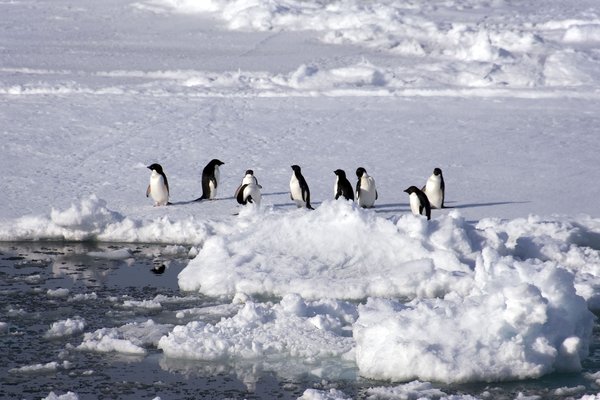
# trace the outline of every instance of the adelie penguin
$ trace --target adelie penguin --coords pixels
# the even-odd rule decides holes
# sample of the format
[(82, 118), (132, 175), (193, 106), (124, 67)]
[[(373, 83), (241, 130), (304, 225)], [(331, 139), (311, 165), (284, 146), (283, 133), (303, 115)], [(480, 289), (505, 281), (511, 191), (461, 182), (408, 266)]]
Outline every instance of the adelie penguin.
[(262, 186), (258, 184), (258, 181), (254, 174), (253, 170), (247, 170), (243, 179), (240, 185), (237, 189), (235, 193), (235, 197), (238, 203), (244, 205), (248, 203), (253, 203), (260, 206), (261, 198), (261, 190)]
[(152, 171), (150, 178), (150, 182), (147, 188), (146, 197), (151, 196), (154, 202), (154, 206), (159, 206), (171, 204), (168, 202), (169, 198), (169, 187), (167, 178), (160, 164), (155, 163), (147, 167), (149, 169)]
[(297, 165), (292, 165), (291, 167), (293, 171), (290, 181), (290, 195), (291, 199), (295, 202), (298, 208), (305, 207), (312, 210), (313, 208), (310, 203), (310, 191), (307, 183), (301, 172), (301, 168)]
[(445, 207), (444, 203), (445, 191), (445, 185), (441, 168), (435, 168), (432, 175), (428, 179), (425, 185), (422, 190), (426, 195), (429, 201), (432, 208), (440, 209)]
[(431, 208), (430, 203), (427, 197), (424, 192), (420, 190), (415, 186), (411, 186), (403, 191), (409, 194), (409, 201), (412, 213), (416, 215), (426, 215), (428, 221), (431, 219)]
[(359, 167), (356, 171), (356, 173), (358, 180), (356, 187), (356, 200), (359, 206), (365, 208), (370, 208), (374, 206), (375, 201), (379, 197), (376, 188), (375, 181), (372, 177), (368, 175), (364, 167)]
[(212, 200), (216, 198), (220, 178), (220, 174), (219, 167), (225, 163), (217, 159), (212, 159), (204, 168), (202, 174), (202, 196), (194, 201), (208, 200)]
[(336, 176), (336, 181), (334, 187), (334, 195), (336, 200), (341, 197), (347, 200), (354, 200), (354, 196), (353, 189), (350, 183), (346, 177), (345, 171), (341, 170), (342, 169), (338, 169), (333, 172)]

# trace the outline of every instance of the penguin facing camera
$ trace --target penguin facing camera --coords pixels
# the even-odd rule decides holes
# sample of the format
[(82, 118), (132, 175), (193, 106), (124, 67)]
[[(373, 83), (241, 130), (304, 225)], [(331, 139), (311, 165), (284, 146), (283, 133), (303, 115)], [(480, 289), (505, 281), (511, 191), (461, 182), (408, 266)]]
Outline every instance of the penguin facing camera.
[(146, 198), (151, 196), (154, 201), (154, 206), (160, 206), (169, 204), (169, 187), (167, 178), (163, 170), (161, 165), (157, 163), (154, 163), (146, 168), (150, 169), (152, 172), (150, 178), (150, 182), (147, 188), (146, 193)]
[(370, 208), (374, 206), (375, 201), (378, 197), (374, 178), (368, 175), (364, 167), (359, 167), (356, 171), (356, 173), (358, 180), (356, 187), (356, 200), (359, 206), (365, 208)]
[(429, 201), (432, 208), (440, 209), (445, 208), (444, 202), (445, 194), (445, 185), (443, 176), (441, 168), (434, 168), (432, 175), (428, 179), (425, 185), (421, 190), (425, 193)]

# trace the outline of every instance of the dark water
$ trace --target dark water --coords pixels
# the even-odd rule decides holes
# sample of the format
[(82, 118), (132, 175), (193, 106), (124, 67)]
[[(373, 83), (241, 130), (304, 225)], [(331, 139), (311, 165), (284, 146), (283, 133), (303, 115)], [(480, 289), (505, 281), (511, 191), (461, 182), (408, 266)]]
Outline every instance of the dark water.
[[(141, 356), (81, 351), (73, 348), (81, 343), (83, 334), (50, 339), (43, 337), (53, 322), (77, 316), (86, 319), (85, 333), (108, 327), (116, 327), (132, 322), (143, 322), (149, 319), (162, 324), (179, 324), (187, 322), (174, 317), (178, 310), (229, 303), (226, 299), (221, 300), (179, 291), (176, 277), (188, 262), (186, 251), (151, 245), (117, 245), (90, 243), (2, 243), (0, 247), (0, 321), (8, 325), (0, 331), (0, 399), (37, 399), (45, 397), (52, 391), (60, 395), (72, 390), (81, 399), (151, 399), (159, 395), (162, 399), (297, 399), (308, 388), (328, 390), (335, 387), (354, 399), (368, 397), (366, 390), (371, 387), (395, 385), (360, 378), (354, 366), (342, 365), (334, 360), (321, 366), (322, 375), (316, 376), (300, 361), (290, 360), (273, 364), (266, 361), (218, 363), (168, 359), (154, 347), (146, 348), (148, 354)], [(600, 329), (596, 326), (590, 356), (584, 361), (584, 371), (577, 374), (556, 374), (535, 380), (513, 382), (460, 385), (434, 385), (448, 394), (467, 394), (486, 399), (514, 399), (520, 394), (547, 399), (567, 399), (600, 392), (594, 381), (584, 377), (585, 372), (597, 372), (600, 368)], [(164, 301), (160, 310), (122, 308), (115, 306), (125, 300), (152, 300), (158, 295), (178, 299), (174, 302)], [(128, 261), (97, 258), (88, 253), (118, 250), (127, 247), (133, 255)], [(15, 368), (58, 361), (58, 368), (45, 372), (14, 372)], [(68, 289), (68, 295), (50, 296), (47, 290)], [(558, 394), (554, 391), (560, 387), (579, 388), (567, 394)], [(165, 266), (164, 272), (159, 274), (150, 271)]]

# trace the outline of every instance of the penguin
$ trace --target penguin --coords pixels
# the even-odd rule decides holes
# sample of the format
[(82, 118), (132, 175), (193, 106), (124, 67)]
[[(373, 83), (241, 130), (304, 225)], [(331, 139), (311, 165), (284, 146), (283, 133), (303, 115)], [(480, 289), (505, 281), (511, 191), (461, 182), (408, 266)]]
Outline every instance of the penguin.
[(260, 206), (261, 198), (261, 194), (260, 190), (262, 186), (258, 184), (258, 180), (254, 175), (253, 170), (247, 170), (243, 179), (240, 185), (235, 192), (235, 196), (238, 203), (244, 205), (248, 203), (254, 203)]
[(411, 209), (414, 215), (427, 215), (427, 220), (431, 220), (431, 208), (430, 203), (427, 197), (424, 192), (420, 190), (415, 186), (411, 186), (403, 191), (409, 194), (409, 200)]
[(217, 159), (213, 159), (204, 167), (202, 174), (202, 196), (194, 201), (209, 200), (214, 200), (217, 195), (217, 190), (219, 182), (220, 176), (219, 167), (225, 163)]
[(356, 199), (360, 207), (366, 208), (370, 208), (374, 206), (375, 201), (379, 197), (376, 188), (375, 181), (372, 177), (368, 175), (364, 167), (359, 167), (356, 171), (356, 173), (358, 180), (356, 187)]
[(149, 184), (146, 193), (146, 197), (151, 196), (154, 201), (154, 206), (169, 205), (168, 198), (169, 200), (169, 187), (167, 178), (160, 164), (154, 163), (146, 168), (150, 169), (152, 172)]
[(337, 178), (334, 187), (334, 195), (336, 200), (341, 196), (347, 200), (354, 200), (354, 196), (353, 189), (350, 183), (346, 177), (345, 171), (340, 169), (333, 171)]
[(305, 207), (311, 210), (314, 208), (310, 204), (310, 191), (307, 183), (305, 179), (301, 173), (301, 168), (297, 165), (292, 165), (291, 167), (293, 171), (290, 181), (290, 196), (292, 200), (296, 202), (298, 208)]
[(432, 208), (440, 209), (445, 207), (444, 203), (445, 191), (445, 185), (441, 168), (435, 168), (432, 175), (428, 179), (425, 185), (421, 190), (425, 193), (430, 203)]
[(160, 264), (162, 265), (155, 265), (151, 270), (154, 274), (159, 275), (164, 273), (166, 268), (165, 264)]

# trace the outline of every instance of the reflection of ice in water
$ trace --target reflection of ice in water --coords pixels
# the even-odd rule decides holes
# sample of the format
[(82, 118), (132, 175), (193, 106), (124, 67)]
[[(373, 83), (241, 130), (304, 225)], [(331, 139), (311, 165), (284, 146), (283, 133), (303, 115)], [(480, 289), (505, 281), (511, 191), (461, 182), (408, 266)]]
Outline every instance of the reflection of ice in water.
[(87, 266), (79, 259), (75, 259), (63, 257), (58, 257), (51, 263), (52, 273), (55, 278), (64, 277), (72, 278), (73, 282), (79, 281), (83, 283), (87, 286), (96, 286), (100, 283), (105, 282), (110, 272), (110, 269), (101, 269), (94, 267)]
[(329, 380), (355, 380), (358, 376), (355, 363), (351, 361), (342, 361), (338, 359), (322, 360), (314, 365), (299, 359), (283, 357), (271, 357), (259, 360), (245, 360), (213, 361), (209, 362), (193, 360), (177, 359), (170, 358), (163, 355), (159, 362), (160, 367), (166, 371), (183, 375), (187, 378), (200, 377), (208, 377), (225, 374), (234, 376), (243, 383), (249, 392), (254, 392), (257, 383), (266, 372), (271, 372), (275, 374), (279, 381), (297, 382), (308, 378), (316, 381)]

